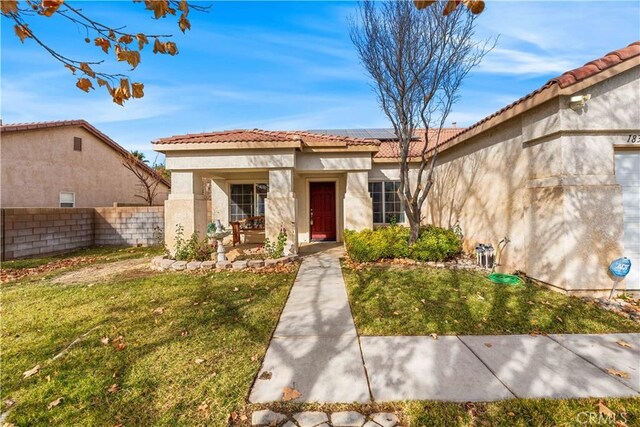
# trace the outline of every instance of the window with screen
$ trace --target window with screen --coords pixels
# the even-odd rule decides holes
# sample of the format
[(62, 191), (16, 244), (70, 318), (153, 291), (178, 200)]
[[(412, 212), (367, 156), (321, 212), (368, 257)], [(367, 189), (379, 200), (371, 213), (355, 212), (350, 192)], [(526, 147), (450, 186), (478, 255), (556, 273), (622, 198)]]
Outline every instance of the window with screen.
[(372, 198), (373, 218), (373, 222), (381, 224), (384, 223), (388, 224), (394, 222), (401, 223), (405, 221), (405, 217), (400, 200), (397, 194), (397, 190), (400, 184), (399, 181), (382, 181), (378, 182), (369, 182), (369, 191)]
[(265, 213), (265, 201), (268, 191), (268, 184), (260, 183), (254, 184), (231, 184), (230, 191), (230, 221), (238, 221), (253, 216), (263, 216)]
[(75, 207), (75, 193), (73, 192), (60, 192), (60, 207), (65, 208), (71, 208)]

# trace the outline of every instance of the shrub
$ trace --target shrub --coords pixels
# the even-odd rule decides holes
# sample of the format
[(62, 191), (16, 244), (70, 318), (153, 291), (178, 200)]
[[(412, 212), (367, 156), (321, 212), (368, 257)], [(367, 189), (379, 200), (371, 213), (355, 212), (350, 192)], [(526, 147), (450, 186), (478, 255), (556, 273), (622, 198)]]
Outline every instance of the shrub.
[(180, 225), (176, 226), (175, 249), (175, 259), (181, 261), (203, 261), (210, 260), (215, 248), (209, 244), (208, 238), (200, 239), (197, 232), (194, 232), (189, 239), (185, 241), (184, 236), (184, 227)]
[(410, 232), (408, 228), (396, 225), (391, 225), (373, 230), (367, 229), (357, 232), (350, 230), (345, 230), (345, 245), (349, 257), (356, 262), (373, 262), (381, 259), (410, 258), (421, 261), (443, 261), (460, 253), (462, 248), (461, 239), (451, 230), (446, 230), (438, 227), (430, 226), (422, 228), (417, 242), (411, 246), (408, 244)]
[(266, 252), (270, 258), (280, 258), (284, 256), (284, 250), (287, 239), (287, 233), (285, 228), (281, 228), (281, 229), (277, 237), (277, 241), (272, 243), (268, 238), (265, 238), (264, 247)]
[(411, 253), (410, 258), (420, 261), (444, 261), (453, 257), (462, 251), (462, 243), (460, 239), (453, 230), (430, 226), (421, 229), (420, 235), (418, 240), (410, 249)]

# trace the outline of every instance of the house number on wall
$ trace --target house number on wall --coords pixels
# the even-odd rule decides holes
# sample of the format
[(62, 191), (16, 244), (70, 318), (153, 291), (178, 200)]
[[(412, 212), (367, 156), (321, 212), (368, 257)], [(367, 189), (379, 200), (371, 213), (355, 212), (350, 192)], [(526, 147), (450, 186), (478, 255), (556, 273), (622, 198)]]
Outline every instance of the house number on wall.
[(629, 134), (626, 142), (629, 143), (640, 143), (640, 135), (636, 134)]

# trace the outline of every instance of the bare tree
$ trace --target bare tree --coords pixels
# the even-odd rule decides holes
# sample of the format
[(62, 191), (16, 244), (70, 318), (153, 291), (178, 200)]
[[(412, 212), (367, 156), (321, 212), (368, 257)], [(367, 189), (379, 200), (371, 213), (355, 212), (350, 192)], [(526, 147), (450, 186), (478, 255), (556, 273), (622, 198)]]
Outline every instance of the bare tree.
[(136, 194), (133, 196), (143, 199), (151, 207), (157, 194), (159, 184), (163, 181), (162, 176), (154, 170), (143, 167), (138, 157), (130, 153), (123, 157), (123, 166), (132, 172), (138, 180), (141, 188), (141, 194)]
[[(423, 10), (418, 10), (410, 0), (383, 2), (368, 0), (360, 3), (357, 15), (351, 21), (351, 37), (362, 63), (373, 81), (372, 85), (382, 109), (392, 124), (397, 138), (400, 173), (400, 183), (398, 194), (411, 229), (410, 243), (414, 243), (419, 237), (422, 207), (433, 184), (433, 177), (441, 132), (453, 104), (457, 101), (459, 89), (464, 78), (493, 46), (487, 41), (475, 41), (474, 34), (476, 16), (466, 8), (457, 8), (444, 16), (443, 11), (448, 3), (438, 2)], [(415, 173), (413, 183), (409, 176), (412, 168)], [(416, 134), (421, 134), (420, 140), (416, 141)]]

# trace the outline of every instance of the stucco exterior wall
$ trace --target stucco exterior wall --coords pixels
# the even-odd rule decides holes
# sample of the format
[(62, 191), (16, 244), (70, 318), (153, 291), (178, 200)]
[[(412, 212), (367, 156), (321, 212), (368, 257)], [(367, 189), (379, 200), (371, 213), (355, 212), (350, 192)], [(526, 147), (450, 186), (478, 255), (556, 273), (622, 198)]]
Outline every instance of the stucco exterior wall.
[(459, 223), (465, 236), (465, 250), (472, 251), (477, 242), (497, 244), (506, 235), (511, 241), (501, 254), (501, 269), (506, 271), (521, 270), (534, 278), (574, 294), (602, 293), (611, 288), (612, 281), (607, 272), (608, 263), (623, 254), (622, 239), (622, 199), (620, 186), (616, 183), (614, 168), (614, 144), (624, 143), (630, 130), (638, 129), (640, 122), (640, 68), (636, 67), (597, 84), (574, 92), (581, 95), (590, 94), (591, 98), (583, 109), (574, 112), (568, 105), (571, 93), (555, 98), (441, 153), (436, 171), (435, 182), (425, 215), (428, 221), (448, 228)]
[[(138, 179), (122, 165), (122, 156), (91, 133), (80, 127), (55, 127), (55, 128), (21, 131), (3, 132), (0, 140), (1, 176), (1, 203), (3, 207), (59, 207), (60, 191), (75, 192), (75, 207), (100, 207), (111, 206), (115, 203), (136, 204), (145, 204), (144, 200), (134, 196), (141, 191)], [(161, 184), (154, 204), (162, 204), (167, 197), (169, 190), (165, 185)], [(82, 151), (74, 151), (74, 137), (82, 137)]]

